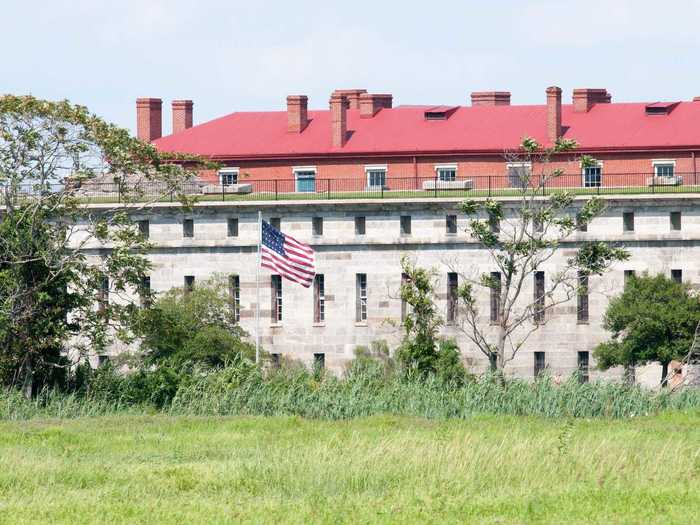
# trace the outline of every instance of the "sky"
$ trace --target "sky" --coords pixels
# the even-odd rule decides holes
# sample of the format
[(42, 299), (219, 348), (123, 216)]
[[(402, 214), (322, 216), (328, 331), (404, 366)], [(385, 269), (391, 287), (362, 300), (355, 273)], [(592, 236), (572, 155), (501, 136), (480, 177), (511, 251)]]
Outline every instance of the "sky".
[(193, 99), (195, 125), (235, 111), (284, 109), (287, 94), (306, 94), (312, 109), (327, 108), (330, 94), (335, 88), (364, 88), (371, 92), (394, 94), (394, 104), (467, 104), (472, 90), (508, 90), (513, 104), (544, 104), (547, 85), (562, 87), (567, 102), (574, 87), (606, 87), (616, 101), (688, 100), (700, 95), (700, 70), (697, 66), (700, 47), (700, 1), (595, 0), (579, 1), (420, 1), (246, 1), (122, 0), (118, 1), (4, 0), (0, 69), (0, 93), (27, 94), (53, 100), (67, 98), (124, 127), (135, 129), (135, 98), (162, 97), (164, 105), (164, 134), (170, 133), (170, 102), (174, 99)]

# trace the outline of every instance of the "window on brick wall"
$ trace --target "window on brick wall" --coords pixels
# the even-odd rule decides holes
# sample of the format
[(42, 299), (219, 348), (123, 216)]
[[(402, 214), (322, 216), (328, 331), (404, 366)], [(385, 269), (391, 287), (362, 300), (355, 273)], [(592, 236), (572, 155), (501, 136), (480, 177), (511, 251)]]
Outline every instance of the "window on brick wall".
[(316, 191), (316, 167), (299, 167), (293, 169), (295, 180), (296, 190), (297, 192), (312, 193)]
[(449, 324), (453, 324), (456, 320), (457, 315), (458, 283), (458, 274), (454, 272), (449, 272), (447, 275), (447, 311), (446, 322)]
[(490, 277), (491, 282), (490, 285), (490, 323), (496, 323), (500, 321), (500, 306), (501, 284), (501, 276), (500, 272), (491, 272)]
[(143, 238), (148, 239), (150, 236), (150, 227), (149, 220), (139, 220), (138, 223), (138, 229), (140, 234)]
[(635, 221), (634, 212), (623, 212), (623, 232), (633, 232), (635, 229)]
[(322, 236), (323, 234), (323, 218), (321, 217), (313, 217), (312, 220), (312, 234), (315, 236)]
[(355, 223), (355, 234), (358, 235), (365, 235), (366, 233), (366, 218), (363, 216), (356, 216), (354, 221)]
[(233, 317), (235, 322), (240, 322), (240, 277), (234, 274), (229, 276), (229, 303)]
[(534, 274), (534, 295), (533, 299), (534, 315), (534, 323), (540, 323), (544, 322), (545, 316), (544, 314), (545, 310), (545, 299), (544, 295), (545, 291), (545, 275), (543, 271), (536, 271)]
[(405, 273), (401, 273), (401, 288), (399, 292), (401, 299), (401, 319), (402, 323), (406, 318), (407, 314), (408, 305), (405, 299), (401, 297), (403, 288), (408, 282), (408, 275)]
[(654, 169), (654, 173), (656, 177), (660, 177), (673, 178), (675, 174), (675, 160), (656, 160), (652, 161)]
[(281, 230), (281, 218), (277, 217), (271, 217), (269, 221), (270, 226), (278, 230)]
[(457, 232), (457, 216), (455, 215), (447, 215), (446, 218), (446, 233), (450, 235), (456, 234)]
[(583, 383), (589, 382), (590, 366), (590, 355), (588, 351), (578, 351), (577, 361), (579, 376), (579, 381)]
[(407, 215), (404, 215), (400, 216), (400, 234), (403, 235), (410, 235), (411, 233), (411, 216)]
[(670, 227), (671, 231), (681, 231), (682, 226), (681, 221), (681, 212), (677, 211), (673, 211), (675, 212), (670, 212)]
[(314, 323), (321, 323), (325, 321), (325, 280), (323, 274), (316, 274), (314, 278), (314, 286), (313, 290), (314, 294)]
[(183, 237), (186, 238), (192, 238), (194, 235), (194, 223), (193, 219), (184, 219), (183, 222)]
[(507, 171), (509, 186), (515, 188), (520, 188), (524, 189), (529, 186), (532, 173), (532, 164), (527, 162), (525, 163), (507, 163)]
[(367, 275), (363, 273), (358, 273), (356, 276), (356, 322), (365, 322), (367, 319), (367, 306), (368, 301), (367, 288)]
[(239, 237), (239, 222), (238, 218), (227, 218), (227, 233), (228, 237)]
[(271, 275), (271, 321), (274, 323), (281, 323), (283, 318), (282, 285), (282, 280), (280, 275)]
[(150, 295), (151, 287), (151, 283), (150, 276), (144, 276), (141, 280), (138, 289), (139, 298), (141, 307), (145, 308), (150, 306), (151, 297)]
[(683, 279), (683, 274), (682, 269), (672, 269), (671, 272), (671, 276), (672, 280), (678, 283), (682, 283)]
[(435, 166), (436, 175), (438, 180), (448, 182), (456, 180), (457, 166), (458, 165), (454, 164), (450, 165), (447, 164), (443, 165), (439, 165)]
[(365, 168), (367, 180), (367, 185), (369, 189), (381, 189), (386, 187), (386, 178), (387, 168), (379, 166), (369, 166)]
[(184, 277), (184, 289), (185, 293), (189, 293), (193, 291), (195, 282), (195, 277), (191, 275), (187, 275), (185, 276)]
[(598, 187), (602, 186), (602, 166), (583, 167), (583, 183), (584, 187)]
[(534, 377), (536, 378), (540, 376), (546, 368), (546, 363), (545, 352), (534, 352)]
[(587, 323), (589, 320), (589, 293), (588, 289), (589, 277), (585, 272), (578, 272), (578, 279), (577, 302), (577, 322), (582, 323)]
[(220, 184), (224, 186), (228, 186), (237, 184), (238, 182), (239, 168), (223, 168), (218, 172), (219, 180)]

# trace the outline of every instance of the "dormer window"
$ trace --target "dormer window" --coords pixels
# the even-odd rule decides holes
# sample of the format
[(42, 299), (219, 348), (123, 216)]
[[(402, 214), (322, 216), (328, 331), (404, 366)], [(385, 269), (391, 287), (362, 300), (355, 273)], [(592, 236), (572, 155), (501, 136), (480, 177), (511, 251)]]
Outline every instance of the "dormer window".
[(424, 110), (424, 116), (425, 120), (445, 120), (449, 118), (458, 108), (457, 106), (435, 106)]
[(443, 181), (448, 182), (456, 180), (457, 166), (456, 164), (446, 164), (442, 165), (436, 165), (435, 167), (436, 175), (439, 181)]
[(218, 171), (220, 184), (223, 186), (229, 186), (234, 185), (238, 183), (239, 168), (224, 168)]
[(656, 103), (647, 104), (645, 107), (645, 115), (667, 115), (671, 113), (680, 102), (654, 102)]

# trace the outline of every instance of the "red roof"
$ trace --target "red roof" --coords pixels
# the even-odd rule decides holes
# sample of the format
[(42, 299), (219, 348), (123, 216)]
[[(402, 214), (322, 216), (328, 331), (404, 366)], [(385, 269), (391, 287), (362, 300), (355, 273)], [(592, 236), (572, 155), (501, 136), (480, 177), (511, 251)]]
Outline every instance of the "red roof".
[[(328, 110), (309, 111), (310, 122), (302, 133), (287, 133), (287, 112), (237, 112), (193, 127), (178, 133), (155, 140), (154, 144), (161, 150), (198, 154), (216, 158), (305, 157), (333, 155), (445, 153), (501, 153), (507, 149), (516, 149), (525, 135), (546, 144), (546, 105), (514, 105), (510, 106), (459, 106), (447, 120), (426, 120), (425, 111), (437, 106), (402, 106), (380, 110), (373, 118), (360, 118), (359, 110), (347, 109), (348, 140), (343, 147), (332, 147), (330, 115)], [(700, 148), (700, 102), (681, 102), (667, 115), (648, 115), (645, 110), (647, 103), (598, 103), (585, 113), (574, 112), (572, 105), (562, 105), (562, 124), (565, 138), (576, 138), (580, 151)]]

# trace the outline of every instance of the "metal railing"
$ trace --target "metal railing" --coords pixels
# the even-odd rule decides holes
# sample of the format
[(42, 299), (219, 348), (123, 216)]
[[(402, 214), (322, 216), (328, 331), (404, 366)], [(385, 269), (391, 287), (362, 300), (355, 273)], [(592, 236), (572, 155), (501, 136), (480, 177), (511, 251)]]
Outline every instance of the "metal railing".
[[(118, 183), (86, 182), (67, 191), (85, 203), (107, 203), (161, 201), (177, 201), (179, 193), (196, 197), (201, 201), (243, 201), (258, 200), (289, 201), (333, 199), (391, 199), (485, 197), (511, 197), (526, 193), (546, 196), (556, 192), (567, 191), (582, 195), (622, 195), (668, 193), (700, 193), (700, 176), (696, 173), (676, 173), (673, 177), (656, 176), (652, 173), (623, 173), (619, 174), (603, 174), (600, 179), (586, 178), (580, 174), (568, 174), (545, 180), (536, 175), (523, 178), (511, 175), (482, 175), (464, 176), (445, 181), (437, 177), (397, 176), (387, 175), (381, 184), (368, 184), (367, 177), (347, 178), (318, 178), (311, 180), (297, 181), (293, 179), (241, 180), (238, 184), (224, 185), (201, 181), (189, 182), (174, 188), (160, 182)], [(23, 186), (15, 193), (19, 199), (48, 194), (55, 190), (33, 186)]]

